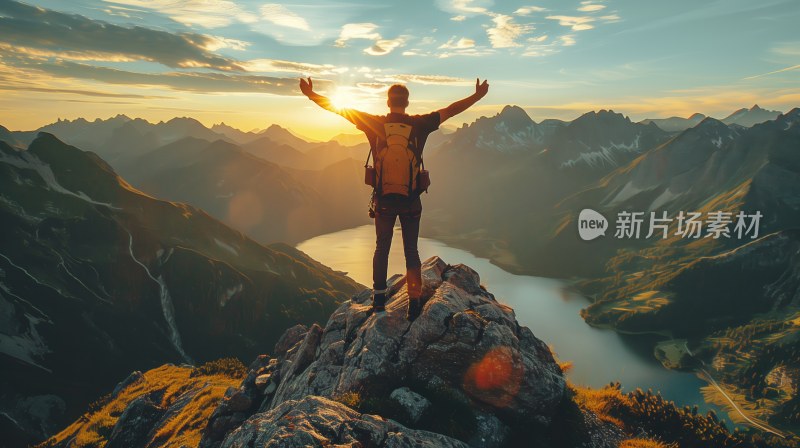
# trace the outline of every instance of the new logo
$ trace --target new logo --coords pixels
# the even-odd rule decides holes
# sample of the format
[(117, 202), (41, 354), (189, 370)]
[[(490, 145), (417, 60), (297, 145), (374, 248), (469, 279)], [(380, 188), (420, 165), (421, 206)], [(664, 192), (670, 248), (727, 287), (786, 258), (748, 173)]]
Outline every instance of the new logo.
[(578, 229), (580, 238), (585, 241), (589, 241), (605, 235), (608, 225), (607, 219), (600, 213), (591, 209), (584, 209), (579, 213), (578, 224)]

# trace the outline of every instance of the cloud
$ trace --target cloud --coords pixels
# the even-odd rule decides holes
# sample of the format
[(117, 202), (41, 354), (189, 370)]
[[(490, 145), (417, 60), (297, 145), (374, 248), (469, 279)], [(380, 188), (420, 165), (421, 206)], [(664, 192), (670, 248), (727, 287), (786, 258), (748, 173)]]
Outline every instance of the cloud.
[(369, 93), (378, 93), (386, 91), (391, 85), (387, 83), (373, 82), (362, 82), (355, 85), (362, 90)]
[[(195, 72), (178, 72), (150, 73), (136, 72), (69, 61), (50, 61), (27, 57), (24, 53), (6, 53), (3, 58), (4, 62), (25, 73), (46, 75), (59, 78), (82, 79), (132, 87), (162, 86), (173, 90), (200, 93), (229, 92), (265, 93), (280, 95), (298, 95), (297, 79), (293, 78), (275, 77), (235, 73)], [(315, 85), (323, 88), (332, 84), (325, 80), (316, 80)]]
[(793, 43), (789, 44), (785, 43), (783, 44), (777, 45), (770, 50), (777, 54), (791, 56), (800, 56), (800, 43)]
[(140, 7), (165, 14), (174, 20), (188, 26), (198, 25), (207, 28), (216, 28), (226, 26), (235, 22), (248, 23), (253, 23), (259, 20), (258, 16), (241, 8), (236, 2), (228, 0), (184, 0), (180, 1), (170, 0), (103, 0), (109, 3)]
[(475, 5), (475, 3), (481, 3), (485, 4), (489, 2), (483, 2), (475, 0), (450, 0), (449, 7), (456, 12), (460, 13), (475, 14), (485, 14), (489, 12), (486, 7), (482, 6)]
[(375, 56), (385, 55), (390, 53), (395, 49), (404, 45), (406, 41), (405, 37), (402, 36), (394, 39), (378, 39), (372, 46), (365, 49), (364, 53)]
[(527, 39), (527, 45), (522, 55), (529, 57), (541, 57), (551, 55), (560, 52), (563, 47), (575, 45), (575, 38), (571, 35), (563, 35), (551, 40), (548, 43), (549, 35), (541, 35), (543, 36), (533, 37)]
[(458, 16), (451, 17), (450, 20), (453, 21), (460, 22), (466, 20), (466, 16), (462, 15), (456, 15)]
[(402, 47), (408, 39), (407, 36), (402, 36), (392, 39), (385, 39), (377, 32), (378, 26), (373, 23), (350, 23), (344, 25), (341, 30), (339, 37), (335, 42), (335, 46), (340, 47), (345, 47), (348, 41), (353, 39), (372, 40), (374, 44), (362, 51), (366, 54), (376, 56), (387, 55), (397, 48)]
[[(492, 48), (496, 49), (522, 47), (521, 40), (532, 31), (536, 29), (532, 24), (516, 23), (515, 18), (525, 17), (549, 10), (543, 7), (532, 5), (518, 7), (511, 15), (497, 13), (488, 8), (494, 3), (490, 1), (464, 0), (439, 0), (439, 4), (445, 11), (461, 13), (452, 19), (464, 20), (467, 15), (483, 15), (491, 18), (492, 25), (484, 25)], [(598, 22), (608, 23), (619, 21), (620, 17), (616, 13), (598, 17), (591, 15), (578, 16), (574, 15), (555, 14), (545, 17), (551, 20), (557, 20), (560, 25), (569, 27), (573, 31), (581, 31), (593, 29)], [(567, 35), (562, 38), (545, 45), (533, 40), (529, 40), (524, 54), (530, 56), (540, 56), (557, 52), (559, 47), (575, 45), (575, 38), (571, 35)], [(605, 0), (583, 0), (578, 10), (582, 12), (591, 13), (604, 10), (606, 5), (599, 3)], [(440, 54), (439, 57), (447, 57), (452, 54)]]
[(446, 51), (436, 54), (436, 57), (441, 58), (448, 58), (454, 56), (483, 56), (494, 53), (494, 50), (482, 46), (477, 48), (474, 39), (464, 38), (457, 38), (454, 36), (444, 44), (440, 45), (438, 49)]
[(590, 16), (578, 16), (556, 15), (547, 16), (547, 19), (558, 21), (560, 25), (570, 27), (574, 31), (580, 31), (592, 29), (594, 26), (590, 24), (595, 21), (595, 18)]
[(535, 12), (542, 12), (547, 11), (547, 9), (542, 7), (534, 6), (527, 6), (523, 7), (520, 7), (512, 14), (522, 16), (527, 16)]
[(45, 49), (33, 48), (20, 45), (14, 45), (4, 42), (0, 42), (0, 59), (6, 52), (24, 53), (29, 57), (44, 60), (51, 58), (66, 59), (77, 61), (91, 61), (114, 62), (130, 62), (138, 60), (128, 56), (104, 52), (84, 51), (62, 50), (58, 51)]
[(404, 74), (397, 74), (378, 78), (375, 79), (380, 82), (393, 83), (413, 83), (431, 85), (470, 85), (474, 84), (474, 81), (462, 78), (438, 75), (426, 75)]
[(305, 19), (290, 11), (282, 5), (278, 4), (263, 4), (260, 9), (263, 18), (276, 25), (305, 31), (309, 31), (310, 29), (309, 25)]
[(746, 77), (742, 79), (746, 80), (754, 79), (762, 77), (781, 73), (800, 69), (800, 65), (794, 65), (777, 70), (765, 73), (747, 77)]
[(577, 9), (578, 11), (585, 12), (594, 12), (599, 11), (606, 8), (606, 6), (604, 5), (598, 4), (594, 4), (590, 2), (581, 2), (582, 6)]
[[(440, 0), (439, 4), (447, 11), (461, 14), (451, 20), (463, 20), (470, 15), (483, 15), (491, 18), (492, 25), (485, 26), (491, 47), (496, 49), (517, 47), (522, 46), (517, 40), (536, 28), (531, 25), (516, 23), (513, 16), (492, 11), (487, 7), (493, 5), (492, 1), (464, 0), (450, 0), (444, 3)], [(526, 6), (516, 9), (513, 14), (519, 16), (526, 16), (534, 12), (539, 12), (547, 10), (537, 6)], [(441, 58), (449, 55), (440, 55)]]
[(449, 41), (442, 45), (437, 48), (442, 49), (466, 49), (475, 47), (475, 41), (472, 39), (462, 37), (456, 41), (456, 37), (452, 37)]
[(533, 26), (517, 24), (513, 22), (513, 17), (507, 15), (497, 14), (492, 19), (494, 26), (487, 29), (487, 33), (491, 44), (493, 48), (507, 48), (521, 46), (515, 40), (535, 28), (531, 27)]
[(559, 42), (560, 42), (562, 46), (572, 46), (576, 44), (576, 40), (575, 40), (573, 35), (564, 35), (559, 38)]
[(360, 39), (377, 40), (381, 38), (381, 34), (377, 33), (378, 26), (372, 23), (350, 23), (343, 26), (340, 32), (339, 38), (335, 41), (335, 46), (342, 47), (346, 46), (347, 41), (354, 39)]
[(220, 49), (227, 48), (240, 51), (244, 51), (251, 44), (248, 42), (240, 40), (218, 36), (206, 36), (209, 40), (204, 49), (212, 52)]
[(0, 84), (0, 90), (11, 91), (26, 91), (44, 93), (70, 94), (93, 97), (123, 98), (140, 99), (171, 99), (171, 97), (165, 96), (149, 95), (127, 94), (123, 94), (107, 92), (76, 89), (66, 89), (39, 87), (31, 85), (21, 84), (7, 85), (9, 84)]
[(343, 73), (349, 70), (347, 67), (339, 67), (329, 64), (317, 64), (271, 59), (256, 59), (244, 62), (243, 61), (242, 66), (251, 72), (284, 72), (301, 74), (305, 76), (314, 75), (333, 75)]
[(138, 26), (125, 27), (91, 19), (78, 15), (72, 15), (41, 8), (34, 7), (14, 1), (0, 2), (0, 41), (15, 46), (34, 48), (45, 51), (81, 54), (105, 55), (112, 58), (143, 60), (157, 62), (172, 68), (200, 67), (226, 71), (235, 71), (243, 69), (234, 60), (210, 53), (209, 48), (218, 47), (222, 41), (218, 38), (194, 33), (184, 33), (176, 34)]

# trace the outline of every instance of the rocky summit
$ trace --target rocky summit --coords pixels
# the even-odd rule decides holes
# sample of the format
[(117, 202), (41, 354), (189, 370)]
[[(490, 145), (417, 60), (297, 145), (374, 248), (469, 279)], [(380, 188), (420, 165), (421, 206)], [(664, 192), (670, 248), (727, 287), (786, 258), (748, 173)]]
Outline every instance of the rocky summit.
[(405, 319), (408, 299), (404, 276), (392, 277), (387, 312), (373, 314), (370, 309), (370, 290), (364, 290), (336, 308), (323, 327), (317, 324), (292, 326), (281, 335), (270, 355), (260, 355), (247, 367), (231, 357), (196, 366), (168, 364), (142, 373), (134, 372), (110, 393), (93, 404), (79, 420), (38, 446), (42, 448), (123, 447), (130, 448), (165, 447), (236, 448), (332, 446), (367, 447), (470, 447), (614, 448), (655, 447), (783, 448), (796, 445), (739, 432), (730, 433), (712, 412), (704, 416), (689, 408), (681, 409), (652, 391), (622, 392), (619, 382), (596, 390), (566, 383), (562, 368), (546, 345), (516, 321), (514, 310), (498, 302), (481, 284), (477, 273), (465, 265), (449, 265), (436, 256), (423, 263), (423, 312), (414, 322)]
[[(238, 388), (231, 388), (210, 417), (200, 447), (295, 446), (360, 443), (364, 446), (467, 446), (497, 446), (503, 441), (510, 427), (527, 421), (547, 426), (565, 392), (565, 380), (548, 347), (527, 328), (519, 325), (512, 309), (498, 302), (481, 284), (477, 273), (465, 265), (450, 266), (436, 256), (423, 263), (425, 305), (421, 316), (411, 323), (404, 318), (408, 300), (404, 277), (396, 276), (390, 280), (390, 296), (385, 313), (371, 314), (369, 289), (341, 305), (332, 315), (325, 326), (296, 326), (286, 331), (270, 356), (260, 356), (250, 367), (248, 375)], [(407, 428), (394, 420), (358, 412), (347, 405), (362, 407), (372, 400), (372, 407), (396, 412), (410, 422), (420, 422), (431, 415), (430, 408), (444, 403), (449, 400), (448, 408), (469, 410), (463, 421), (469, 424), (460, 440), (430, 431)]]

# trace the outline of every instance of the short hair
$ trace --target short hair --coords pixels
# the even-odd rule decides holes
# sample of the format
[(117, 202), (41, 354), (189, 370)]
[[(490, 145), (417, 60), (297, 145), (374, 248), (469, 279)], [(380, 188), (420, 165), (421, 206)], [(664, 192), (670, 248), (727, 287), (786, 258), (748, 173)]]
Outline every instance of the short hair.
[(409, 96), (409, 92), (407, 88), (403, 85), (399, 84), (393, 84), (388, 90), (388, 100), (389, 106), (394, 107), (407, 107), (409, 103), (408, 100)]

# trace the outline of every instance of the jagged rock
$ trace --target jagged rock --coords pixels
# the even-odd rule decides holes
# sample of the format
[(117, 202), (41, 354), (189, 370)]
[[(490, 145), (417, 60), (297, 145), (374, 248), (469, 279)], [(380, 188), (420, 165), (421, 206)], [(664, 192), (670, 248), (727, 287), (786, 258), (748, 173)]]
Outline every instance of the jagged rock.
[(422, 415), (425, 410), (432, 404), (423, 396), (414, 392), (407, 387), (402, 387), (394, 390), (390, 395), (390, 397), (399, 403), (406, 411), (411, 419), (412, 422), (416, 423)]
[[(264, 379), (268, 380), (274, 376), (277, 378), (277, 374), (274, 370), (277, 365), (277, 359), (265, 355), (261, 355), (250, 365), (247, 375), (242, 383), (241, 389), (250, 396), (251, 399), (255, 401), (259, 396), (259, 391), (263, 391), (265, 384)], [(260, 383), (258, 378), (261, 378)]]
[(340, 403), (319, 396), (309, 396), (299, 400), (288, 400), (268, 412), (254, 415), (241, 426), (229, 434), (221, 444), (221, 448), (258, 447), (279, 447), (283, 448), (315, 446), (363, 446), (406, 447), (410, 446), (435, 448), (458, 447), (467, 447), (463, 442), (435, 433), (407, 428), (392, 420), (386, 420), (379, 416), (360, 413)]
[(116, 423), (106, 445), (107, 448), (131, 448), (144, 447), (148, 441), (151, 430), (164, 415), (166, 411), (151, 400), (151, 398), (145, 395), (134, 400), (129, 403)]
[(627, 438), (625, 432), (619, 427), (611, 423), (602, 420), (595, 414), (584, 409), (581, 413), (586, 433), (587, 445), (592, 448), (617, 448), (622, 441)]
[(269, 383), (271, 376), (270, 374), (264, 374), (257, 376), (255, 379), (255, 384), (258, 389), (262, 391), (264, 391)]
[[(448, 267), (437, 257), (427, 261), (423, 272), (428, 285), (435, 278), (441, 279), (421, 315), (412, 325), (404, 320), (403, 313), (407, 299), (403, 289), (389, 298), (387, 315), (366, 319), (362, 309), (345, 305), (337, 310), (327, 324), (320, 347), (322, 356), (342, 339), (346, 342), (353, 333), (356, 321), (361, 323), (343, 358), (335, 384), (320, 385), (318, 374), (310, 385), (321, 393), (332, 387), (334, 395), (361, 389), (362, 384), (383, 376), (395, 377), (400, 375), (425, 382), (436, 375), (454, 388), (465, 392), (474, 399), (504, 410), (525, 409), (525, 413), (542, 411), (543, 418), (563, 393), (563, 379), (547, 347), (527, 329), (518, 326), (510, 308), (498, 306), (493, 296), (481, 288), (477, 273), (465, 266)], [(502, 363), (504, 378), (491, 384), (484, 381), (488, 367), (497, 362)], [(293, 381), (282, 381), (281, 386), (287, 391), (291, 384), (303, 385), (302, 377)], [(345, 338), (337, 337), (343, 320), (345, 324)], [(323, 366), (326, 372), (337, 371), (335, 362), (333, 369)]]
[(285, 355), (287, 351), (303, 338), (308, 329), (305, 325), (299, 324), (286, 330), (275, 345), (273, 352), (273, 357), (280, 357)]
[[(286, 402), (301, 400), (308, 396), (334, 398), (354, 393), (370, 398), (381, 393), (387, 399), (390, 390), (415, 384), (435, 387), (473, 411), (479, 423), (473, 430), (472, 442), (477, 446), (496, 446), (500, 443), (492, 437), (504, 437), (511, 422), (527, 421), (548, 424), (564, 392), (565, 380), (548, 347), (527, 328), (519, 325), (511, 308), (501, 304), (481, 286), (478, 274), (467, 266), (450, 266), (436, 256), (423, 263), (423, 296), (427, 301), (420, 316), (412, 324), (406, 320), (407, 292), (403, 276), (390, 279), (386, 313), (375, 315), (369, 313), (370, 290), (357, 294), (333, 313), (323, 328), (315, 324), (309, 328), (298, 326), (288, 329), (274, 349), (277, 360), (257, 372), (251, 371), (241, 388), (258, 391), (254, 380), (260, 375), (271, 373), (270, 384), (277, 386), (274, 394), (267, 396), (258, 408), (258, 415), (270, 414)], [(221, 438), (223, 425), (215, 423), (213, 419), (231, 415), (219, 409), (214, 412), (201, 446), (214, 446)], [(262, 426), (267, 424), (265, 417), (254, 416), (248, 422), (259, 421)], [(381, 392), (376, 389), (392, 384), (392, 389)]]
[(135, 383), (139, 381), (144, 377), (141, 371), (134, 371), (127, 377), (118, 383), (112, 392), (112, 396), (115, 397), (123, 390), (130, 385)]
[(472, 438), (468, 441), (469, 446), (483, 448), (494, 448), (502, 445), (509, 433), (509, 428), (504, 424), (496, 416), (489, 414), (476, 415), (476, 423), (475, 433)]
[(238, 390), (230, 396), (226, 401), (226, 405), (229, 410), (233, 412), (240, 412), (249, 410), (252, 405), (252, 400), (243, 390)]
[(250, 415), (255, 403), (262, 403), (264, 395), (268, 395), (274, 392), (280, 374), (276, 369), (279, 365), (277, 359), (262, 354), (250, 365), (248, 373), (239, 388), (232, 387), (227, 390), (221, 403), (213, 412), (209, 419), (204, 432), (206, 436), (201, 446), (213, 446), (214, 441), (219, 441), (227, 433), (239, 425)]

